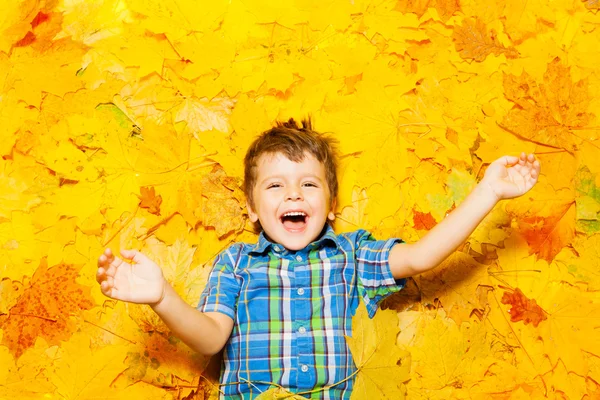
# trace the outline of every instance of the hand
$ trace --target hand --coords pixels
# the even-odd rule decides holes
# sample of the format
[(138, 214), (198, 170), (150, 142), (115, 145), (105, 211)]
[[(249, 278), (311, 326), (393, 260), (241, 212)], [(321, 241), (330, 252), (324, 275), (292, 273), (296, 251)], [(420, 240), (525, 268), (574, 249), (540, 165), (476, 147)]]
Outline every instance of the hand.
[(98, 260), (97, 280), (100, 285), (102, 293), (111, 298), (135, 303), (141, 303), (153, 305), (158, 303), (164, 298), (166, 287), (165, 279), (159, 266), (143, 254), (135, 250), (121, 250), (121, 254), (125, 259), (134, 261), (130, 264), (119, 258), (113, 255), (111, 250), (107, 248)]
[(539, 177), (540, 169), (540, 164), (533, 154), (526, 155), (523, 151), (519, 157), (511, 156), (504, 156), (496, 160), (490, 164), (481, 183), (488, 186), (496, 196), (498, 200), (512, 198), (520, 196), (529, 191), (536, 183)]

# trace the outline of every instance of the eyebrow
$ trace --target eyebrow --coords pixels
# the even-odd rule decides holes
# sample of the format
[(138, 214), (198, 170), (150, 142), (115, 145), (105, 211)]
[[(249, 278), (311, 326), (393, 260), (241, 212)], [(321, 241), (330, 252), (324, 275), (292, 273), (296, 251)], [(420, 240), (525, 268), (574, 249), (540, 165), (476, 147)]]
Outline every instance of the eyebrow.
[[(283, 175), (273, 175), (266, 177), (266, 178), (259, 182), (259, 184), (262, 184), (266, 182), (267, 181), (274, 179), (283, 179), (286, 177)], [(309, 175), (305, 175), (301, 178), (312, 178), (317, 180), (322, 183), (323, 182), (317, 175), (311, 174), (307, 174)]]

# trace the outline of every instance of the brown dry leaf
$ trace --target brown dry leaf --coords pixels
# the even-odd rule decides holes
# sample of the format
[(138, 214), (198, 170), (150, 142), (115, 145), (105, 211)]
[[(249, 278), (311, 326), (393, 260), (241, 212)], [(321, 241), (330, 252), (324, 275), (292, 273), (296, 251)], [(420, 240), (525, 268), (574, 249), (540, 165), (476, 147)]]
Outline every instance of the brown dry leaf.
[(593, 118), (593, 114), (588, 112), (591, 98), (588, 89), (588, 79), (581, 79), (575, 83), (571, 77), (571, 70), (557, 57), (549, 64), (541, 84), (536, 81), (524, 71), (521, 76), (505, 75), (503, 83), (506, 98), (515, 105), (502, 120), (501, 127), (517, 135), (522, 139), (557, 148), (562, 148), (568, 151), (574, 151), (583, 140), (576, 131), (587, 126)]
[(346, 337), (347, 342), (358, 370), (358, 376), (355, 382), (351, 396), (351, 400), (372, 399), (405, 399), (406, 390), (403, 383), (410, 379), (409, 374), (410, 370), (409, 353), (401, 350), (396, 345), (396, 337), (399, 331), (398, 326), (398, 318), (396, 312), (391, 310), (378, 310), (373, 319), (369, 319), (366, 307), (361, 303), (357, 310), (352, 322), (352, 337)]
[(81, 286), (75, 281), (81, 268), (73, 265), (60, 264), (49, 268), (46, 263), (46, 259), (42, 259), (41, 263), (31, 279), (31, 283), (25, 289), (14, 307), (10, 309), (8, 317), (0, 318), (0, 325), (4, 331), (3, 343), (9, 348), (16, 358), (20, 357), (26, 349), (33, 346), (37, 337), (42, 337), (52, 344), (60, 344), (60, 340), (67, 340), (76, 328), (70, 317), (82, 310), (88, 310), (94, 307), (89, 288)]
[(526, 326), (530, 322), (534, 327), (538, 326), (540, 322), (547, 319), (545, 312), (536, 302), (535, 299), (528, 299), (518, 287), (513, 291), (505, 291), (501, 299), (501, 303), (510, 305), (512, 307), (507, 311), (511, 316), (511, 321), (516, 322), (523, 321)]
[(600, 10), (600, 0), (582, 0), (584, 3), (586, 8), (590, 10)]
[(456, 51), (459, 52), (461, 58), (481, 62), (485, 60), (488, 55), (493, 54), (497, 56), (503, 54), (508, 58), (518, 58), (518, 52), (514, 47), (507, 48), (503, 46), (497, 38), (495, 30), (488, 31), (484, 22), (478, 18), (468, 19), (463, 20), (463, 25), (455, 27), (452, 37), (456, 47)]

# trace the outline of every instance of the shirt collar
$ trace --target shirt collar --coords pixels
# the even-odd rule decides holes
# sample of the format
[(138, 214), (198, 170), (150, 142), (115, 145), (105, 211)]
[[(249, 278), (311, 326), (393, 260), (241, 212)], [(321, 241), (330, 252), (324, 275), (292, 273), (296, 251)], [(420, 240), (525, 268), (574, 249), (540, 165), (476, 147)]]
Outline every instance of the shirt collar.
[[(324, 247), (328, 245), (336, 247), (339, 247), (339, 242), (337, 236), (334, 231), (332, 227), (327, 223), (318, 239), (313, 242), (307, 246), (307, 249)], [(261, 254), (271, 250), (276, 244), (272, 242), (268, 239), (263, 230), (259, 236), (258, 242), (251, 248), (250, 253), (256, 253)]]

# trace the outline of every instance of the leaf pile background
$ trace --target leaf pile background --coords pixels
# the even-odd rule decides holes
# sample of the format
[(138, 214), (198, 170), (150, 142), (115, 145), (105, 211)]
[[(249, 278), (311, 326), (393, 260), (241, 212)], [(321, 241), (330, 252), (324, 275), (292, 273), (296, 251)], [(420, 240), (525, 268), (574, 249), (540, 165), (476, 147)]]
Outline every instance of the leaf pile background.
[[(334, 132), (341, 142), (343, 158), (336, 231), (366, 228), (380, 238), (395, 236), (414, 242), (462, 201), (492, 160), (502, 155), (533, 151), (543, 164), (539, 184), (524, 197), (499, 204), (468, 240), (439, 268), (410, 280), (406, 289), (385, 304), (398, 314), (397, 354), (402, 354), (402, 372), (390, 398), (469, 398), (502, 399), (545, 398), (591, 399), (600, 397), (600, 148), (598, 143), (600, 98), (600, 5), (596, 0), (483, 0), (268, 0), (195, 2), (190, 0), (20, 0), (3, 3), (0, 27), (0, 397), (82, 399), (101, 393), (107, 398), (202, 399), (214, 397), (219, 361), (194, 354), (175, 338), (147, 307), (111, 301), (101, 294), (95, 282), (96, 259), (104, 247), (141, 249), (162, 266), (166, 277), (190, 304), (196, 304), (214, 256), (232, 242), (255, 240), (240, 188), (243, 155), (250, 140), (278, 119), (313, 117), (317, 130)], [(389, 335), (396, 336), (396, 319), (386, 314)], [(384, 365), (386, 354), (377, 354), (371, 365)], [(354, 398), (366, 397), (367, 388)]]

